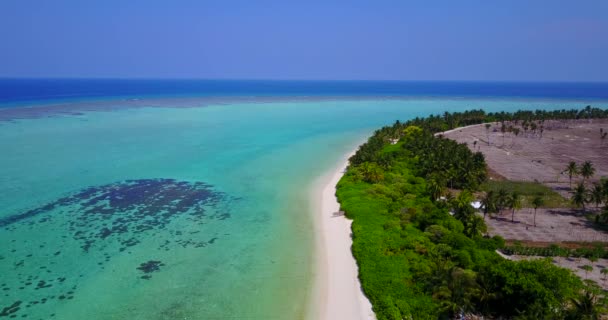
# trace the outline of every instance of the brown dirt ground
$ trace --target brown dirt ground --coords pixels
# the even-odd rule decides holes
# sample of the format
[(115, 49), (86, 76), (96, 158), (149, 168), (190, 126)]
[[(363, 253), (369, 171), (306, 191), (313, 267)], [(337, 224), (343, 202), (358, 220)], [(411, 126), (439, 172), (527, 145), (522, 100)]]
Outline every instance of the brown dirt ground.
[[(518, 137), (507, 132), (504, 136), (500, 131), (500, 124), (496, 123), (487, 131), (484, 125), (472, 126), (448, 132), (444, 136), (467, 144), (471, 150), (480, 151), (485, 155), (490, 179), (501, 180), (505, 179), (517, 181), (535, 181), (545, 184), (558, 192), (566, 198), (570, 197), (569, 177), (562, 172), (571, 160), (580, 164), (586, 161), (592, 161), (597, 172), (590, 182), (596, 181), (603, 177), (608, 177), (608, 141), (600, 140), (600, 128), (608, 131), (608, 120), (570, 121), (545, 121), (542, 137), (539, 132), (534, 134), (521, 132)], [(500, 235), (509, 242), (521, 241), (530, 246), (546, 246), (555, 242), (567, 247), (587, 246), (590, 242), (608, 242), (608, 233), (595, 228), (579, 210), (569, 208), (551, 209), (537, 209), (535, 228), (533, 220), (533, 209), (525, 208), (515, 212), (515, 221), (511, 223), (511, 212), (507, 210), (492, 217), (485, 218), (489, 235)], [(602, 269), (608, 268), (608, 260), (602, 259), (594, 263), (586, 259), (578, 259), (554, 257), (552, 263), (571, 270), (581, 278), (593, 280), (608, 291), (608, 282), (605, 276), (600, 273)], [(516, 256), (507, 257), (512, 260), (535, 259), (542, 257)], [(593, 266), (593, 271), (588, 273), (581, 268), (584, 264)], [(578, 182), (581, 178), (573, 178), (573, 184)]]
[(533, 209), (528, 208), (520, 210), (516, 210), (514, 222), (511, 222), (511, 211), (505, 210), (502, 214), (486, 219), (489, 235), (499, 235), (508, 240), (519, 240), (529, 242), (547, 243), (580, 242), (608, 242), (608, 233), (601, 230), (594, 229), (592, 225), (581, 212), (575, 211), (571, 209), (538, 209), (536, 217), (536, 227), (534, 227), (533, 220)]
[[(483, 125), (468, 127), (446, 133), (444, 137), (467, 143), (470, 149), (482, 152), (486, 158), (492, 178), (498, 178), (503, 177), (510, 180), (523, 181), (536, 181), (546, 184), (567, 197), (569, 188), (569, 179), (567, 175), (562, 173), (569, 162), (574, 161), (580, 164), (586, 161), (591, 161), (596, 169), (596, 174), (590, 181), (596, 181), (603, 176), (608, 177), (608, 139), (602, 142), (600, 138), (600, 127), (608, 131), (608, 119), (598, 120), (589, 120), (547, 121), (543, 124), (545, 128), (541, 138), (540, 133), (524, 133), (520, 125), (513, 125), (521, 129), (519, 136), (506, 132), (503, 144), (503, 135), (500, 131), (500, 123), (494, 123), (488, 133)], [(574, 178), (573, 183), (577, 182), (581, 178)], [(488, 137), (490, 142), (488, 146)]]
[[(500, 123), (494, 123), (488, 132), (484, 125), (476, 125), (450, 131), (444, 134), (445, 137), (467, 144), (471, 150), (481, 151), (485, 156), (489, 169), (490, 179), (507, 179), (517, 181), (538, 181), (552, 188), (567, 198), (570, 196), (569, 177), (562, 172), (570, 161), (582, 162), (591, 161), (597, 171), (590, 182), (598, 181), (601, 177), (608, 177), (608, 140), (602, 141), (600, 137), (600, 127), (608, 132), (608, 119), (598, 120), (589, 120), (545, 121), (542, 137), (539, 133), (525, 133), (520, 125), (505, 123), (522, 129), (518, 137), (506, 132), (503, 144), (503, 135), (500, 131)], [(533, 226), (533, 209), (525, 208), (515, 213), (515, 223), (511, 222), (510, 210), (486, 220), (490, 235), (498, 234), (508, 240), (518, 240), (543, 243), (568, 242), (590, 242), (595, 241), (608, 242), (608, 233), (594, 228), (580, 211), (568, 208), (550, 209), (538, 209), (537, 214), (537, 227)], [(581, 178), (574, 178), (573, 183), (577, 182)]]

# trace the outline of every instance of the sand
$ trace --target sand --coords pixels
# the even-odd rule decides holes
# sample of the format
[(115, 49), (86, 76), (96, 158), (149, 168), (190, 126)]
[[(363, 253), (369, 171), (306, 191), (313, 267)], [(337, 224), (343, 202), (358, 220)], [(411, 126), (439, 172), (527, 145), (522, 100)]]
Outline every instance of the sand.
[(351, 225), (352, 221), (339, 214), (339, 204), (335, 195), (335, 187), (344, 173), (348, 163), (347, 159), (353, 154), (351, 153), (343, 159), (340, 166), (328, 174), (319, 179), (315, 186), (313, 197), (313, 202), (315, 206), (315, 221), (317, 230), (316, 251), (317, 259), (315, 269), (315, 284), (310, 319), (330, 320), (339, 319), (375, 319), (371, 304), (362, 291), (358, 276), (358, 268), (355, 260), (351, 252), (352, 241), (351, 236)]

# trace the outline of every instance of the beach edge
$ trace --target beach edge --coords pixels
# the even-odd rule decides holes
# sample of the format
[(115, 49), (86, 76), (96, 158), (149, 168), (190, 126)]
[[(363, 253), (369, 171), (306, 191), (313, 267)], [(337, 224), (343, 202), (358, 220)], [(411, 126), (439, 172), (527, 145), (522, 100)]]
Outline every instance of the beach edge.
[(362, 290), (358, 275), (358, 266), (351, 250), (352, 244), (351, 229), (352, 221), (339, 213), (340, 205), (336, 196), (336, 186), (344, 174), (349, 163), (348, 159), (355, 154), (356, 149), (343, 156), (335, 167), (316, 179), (311, 192), (315, 237), (313, 275), (313, 287), (310, 305), (306, 319), (324, 320), (337, 319), (349, 319), (372, 320), (376, 319), (372, 306)]

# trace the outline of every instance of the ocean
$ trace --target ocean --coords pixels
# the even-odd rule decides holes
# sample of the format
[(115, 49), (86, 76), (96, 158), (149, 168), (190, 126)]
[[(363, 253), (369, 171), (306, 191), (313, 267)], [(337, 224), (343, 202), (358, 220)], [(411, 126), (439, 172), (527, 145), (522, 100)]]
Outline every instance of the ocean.
[(337, 165), (338, 161), (380, 126), (418, 116), (477, 108), (498, 110), (582, 108), (587, 105), (608, 108), (608, 83), (499, 83), (449, 82), (136, 80), (108, 80), (2, 79), (0, 87), (0, 316), (34, 319), (302, 319), (306, 316), (314, 275), (314, 230), (310, 190), (315, 180)]

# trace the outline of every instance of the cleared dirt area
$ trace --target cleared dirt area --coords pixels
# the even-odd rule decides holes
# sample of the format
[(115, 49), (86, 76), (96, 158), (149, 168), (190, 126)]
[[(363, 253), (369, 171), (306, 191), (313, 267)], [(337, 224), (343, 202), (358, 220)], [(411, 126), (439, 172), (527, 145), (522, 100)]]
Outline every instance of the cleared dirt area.
[[(570, 161), (576, 161), (579, 165), (586, 161), (592, 161), (596, 171), (590, 182), (598, 181), (602, 177), (608, 177), (608, 141), (601, 139), (600, 130), (608, 131), (608, 120), (547, 121), (542, 124), (543, 129), (541, 134), (539, 124), (536, 131), (526, 130), (518, 123), (505, 123), (519, 129), (519, 134), (501, 132), (501, 123), (494, 123), (488, 130), (485, 125), (472, 126), (447, 132), (444, 136), (467, 144), (471, 150), (480, 151), (485, 155), (489, 170), (489, 179), (503, 180), (539, 182), (556, 191), (565, 198), (570, 198), (570, 184), (568, 175), (563, 172)], [(501, 235), (509, 242), (522, 241), (528, 246), (555, 244), (565, 247), (574, 247), (592, 242), (608, 242), (608, 233), (595, 228), (580, 210), (569, 208), (539, 208), (536, 213), (536, 226), (534, 226), (534, 208), (517, 209), (512, 222), (510, 209), (486, 219), (489, 235)], [(602, 270), (608, 268), (608, 260), (604, 259), (594, 262), (584, 259), (552, 257), (552, 263), (571, 270), (581, 278), (593, 280), (608, 291), (608, 283), (606, 275), (601, 274)], [(514, 255), (506, 258), (514, 260), (535, 259), (543, 257), (520, 256)], [(585, 271), (582, 266), (591, 266), (593, 271)], [(577, 183), (582, 178), (574, 177), (572, 183)]]
[(533, 218), (533, 209), (516, 210), (514, 222), (511, 221), (511, 212), (504, 212), (491, 218), (486, 218), (486, 223), (488, 227), (488, 233), (491, 235), (499, 235), (508, 240), (519, 240), (532, 242), (549, 243), (572, 242), (608, 242), (608, 233), (601, 230), (594, 229), (591, 224), (582, 213), (568, 209), (538, 209), (536, 217), (536, 227), (534, 227)]
[[(539, 128), (533, 132), (529, 130), (524, 130), (520, 123), (505, 123), (519, 129), (521, 133), (517, 136), (513, 133), (501, 133), (501, 123), (493, 123), (490, 129), (486, 130), (485, 125), (472, 126), (448, 132), (443, 136), (467, 144), (471, 150), (480, 151), (484, 154), (494, 178), (503, 177), (510, 180), (523, 181), (536, 181), (546, 184), (567, 197), (569, 186), (569, 180), (568, 175), (562, 173), (570, 161), (574, 161), (580, 164), (586, 161), (591, 161), (596, 169), (595, 175), (590, 181), (598, 180), (603, 176), (608, 177), (608, 139), (600, 139), (600, 128), (608, 132), (608, 119), (598, 120), (545, 121), (542, 125), (543, 129), (542, 135)], [(574, 178), (573, 183), (577, 182), (581, 178)]]

